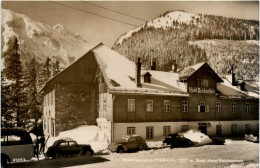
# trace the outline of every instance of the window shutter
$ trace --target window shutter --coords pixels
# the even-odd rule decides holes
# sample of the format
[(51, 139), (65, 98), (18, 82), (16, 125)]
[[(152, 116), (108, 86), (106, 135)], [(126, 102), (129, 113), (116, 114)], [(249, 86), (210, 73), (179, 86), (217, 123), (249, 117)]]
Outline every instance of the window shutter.
[(206, 105), (206, 112), (209, 112), (209, 105)]
[(198, 105), (198, 112), (200, 112), (200, 105)]

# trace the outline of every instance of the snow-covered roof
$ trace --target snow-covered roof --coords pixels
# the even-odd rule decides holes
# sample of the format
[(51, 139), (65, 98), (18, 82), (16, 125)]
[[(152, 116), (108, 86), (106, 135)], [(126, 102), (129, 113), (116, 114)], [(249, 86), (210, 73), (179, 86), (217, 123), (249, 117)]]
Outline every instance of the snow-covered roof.
[(104, 77), (109, 90), (115, 93), (117, 92), (122, 93), (134, 93), (151, 94), (174, 95), (183, 96), (187, 96), (186, 87), (184, 83), (178, 82), (179, 74), (177, 73), (171, 73), (160, 71), (154, 71), (142, 70), (142, 74), (148, 72), (152, 75), (151, 78), (151, 83), (143, 83), (142, 81), (143, 86), (141, 88), (136, 86), (135, 77), (135, 68), (136, 66), (134, 62), (128, 60), (127, 58), (112, 50), (108, 47), (102, 44), (92, 50), (95, 56)]
[(217, 89), (221, 94), (223, 96), (231, 98), (243, 98), (241, 97), (248, 98), (255, 98), (259, 99), (259, 87), (258, 85), (254, 85), (246, 83), (245, 86), (246, 91), (242, 91), (238, 86), (234, 86), (233, 87), (232, 82), (229, 74), (226, 78), (222, 78), (222, 79), (224, 82), (217, 85)]
[[(142, 78), (141, 81), (142, 87), (137, 87), (135, 80), (135, 75), (136, 67), (135, 63), (129, 60), (125, 57), (114, 51), (105, 45), (101, 43), (88, 52), (92, 52), (103, 75), (107, 88), (110, 93), (129, 94), (157, 95), (166, 96), (189, 96), (189, 93), (187, 91), (187, 86), (185, 82), (181, 82), (178, 80), (182, 77), (186, 78), (190, 76), (204, 65), (207, 65), (207, 63), (200, 63), (192, 66), (186, 67), (182, 69), (177, 73), (171, 72), (158, 71), (141, 69), (141, 74), (142, 76), (148, 73), (150, 74), (151, 82), (146, 84)], [(236, 86), (232, 86), (231, 82), (226, 78), (221, 78), (215, 74), (219, 79), (223, 83), (218, 83), (217, 88), (221, 95), (220, 96), (232, 97), (239, 98), (237, 97), (252, 98), (259, 98), (259, 88), (248, 84), (246, 84), (246, 91), (242, 91)]]
[(203, 63), (199, 63), (191, 66), (185, 67), (179, 71), (180, 77), (181, 78), (186, 78), (190, 76), (195, 72), (203, 65), (206, 63), (204, 61)]

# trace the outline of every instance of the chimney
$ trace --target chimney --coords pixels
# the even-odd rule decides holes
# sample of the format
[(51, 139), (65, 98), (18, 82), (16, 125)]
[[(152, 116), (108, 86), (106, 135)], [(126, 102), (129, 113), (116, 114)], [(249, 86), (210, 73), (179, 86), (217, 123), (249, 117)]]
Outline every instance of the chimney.
[(152, 62), (151, 69), (152, 70), (156, 70), (156, 62)]
[(141, 81), (141, 65), (142, 63), (140, 61), (140, 57), (138, 57), (138, 61), (136, 63), (136, 75), (135, 80), (137, 87), (141, 87), (142, 86)]
[(70, 65), (75, 61), (75, 57), (68, 56), (69, 61), (69, 65)]
[(232, 79), (232, 85), (235, 86), (236, 86), (235, 75), (233, 67), (233, 65), (231, 65), (231, 69)]
[(177, 73), (177, 65), (176, 60), (173, 60), (172, 68), (172, 72)]

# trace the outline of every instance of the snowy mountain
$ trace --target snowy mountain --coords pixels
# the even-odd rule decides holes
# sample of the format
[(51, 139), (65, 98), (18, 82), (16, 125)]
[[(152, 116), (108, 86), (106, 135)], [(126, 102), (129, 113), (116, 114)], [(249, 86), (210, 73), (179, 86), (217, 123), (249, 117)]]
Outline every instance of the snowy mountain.
[(202, 14), (195, 14), (182, 11), (169, 11), (152, 20), (147, 22), (142, 26), (136, 28), (119, 37), (112, 48), (129, 59), (135, 61), (137, 57), (141, 57), (141, 59), (145, 68), (150, 68), (151, 57), (156, 62), (158, 70), (169, 71), (173, 60), (177, 61), (179, 68), (203, 62), (208, 62), (219, 75), (226, 74), (233, 64), (238, 78), (256, 79), (259, 73), (259, 21), (253, 20), (247, 20), (235, 18), (228, 18), (221, 16)]
[[(59, 60), (61, 67), (66, 67), (69, 63), (69, 57), (74, 57), (76, 59), (84, 54), (94, 46), (87, 43), (79, 34), (71, 32), (65, 28), (62, 24), (58, 24), (52, 27), (46, 24), (37, 22), (26, 16), (22, 14), (16, 13), (10, 10), (1, 9), (1, 14), (2, 20), (1, 24), (2, 32), (1, 36), (2, 40), (2, 53), (7, 50), (8, 46), (7, 44), (11, 36), (17, 36), (21, 47), (21, 59), (24, 65), (27, 65), (30, 60), (34, 57), (39, 64), (43, 64), (46, 60), (47, 57), (52, 58)], [(3, 57), (1, 61), (3, 66), (4, 57)]]
[[(121, 44), (123, 40), (129, 38), (132, 34), (137, 32), (141, 29), (147, 27), (161, 28), (165, 29), (171, 27), (175, 27), (174, 21), (175, 22), (176, 22), (188, 24), (192, 23), (193, 21), (200, 18), (201, 17), (197, 14), (190, 13), (182, 11), (176, 11), (172, 12), (169, 12), (162, 16), (160, 16), (146, 23), (147, 24), (140, 27), (138, 27), (133, 30), (131, 30), (124, 35), (120, 36), (116, 43), (117, 44)], [(194, 24), (196, 24), (195, 22)]]

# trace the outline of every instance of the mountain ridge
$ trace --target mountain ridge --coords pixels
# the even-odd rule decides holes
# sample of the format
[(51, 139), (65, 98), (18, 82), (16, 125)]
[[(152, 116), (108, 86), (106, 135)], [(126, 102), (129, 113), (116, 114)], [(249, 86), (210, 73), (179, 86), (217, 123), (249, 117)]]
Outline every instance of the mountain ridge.
[[(137, 32), (141, 29), (145, 27), (163, 28), (164, 29), (171, 27), (173, 27), (173, 24), (170, 23), (173, 21), (178, 21), (179, 23), (192, 24), (199, 24), (193, 21), (201, 18), (201, 16), (203, 20), (204, 16), (205, 15), (209, 16), (213, 16), (215, 15), (200, 14), (196, 14), (188, 12), (181, 10), (171, 10), (173, 11), (168, 11), (157, 17), (156, 17), (150, 21), (146, 22), (144, 25), (136, 27), (134, 29), (127, 32), (120, 36), (119, 37), (115, 42), (114, 45), (119, 44), (121, 44), (124, 39), (124, 38), (128, 38), (132, 33)], [(245, 20), (247, 19), (231, 18), (222, 16), (218, 16), (218, 17), (222, 17), (230, 19), (234, 19)], [(249, 21), (258, 21), (256, 20), (246, 20)], [(203, 25), (199, 25), (197, 26), (201, 26)]]
[[(2, 30), (2, 53), (6, 51), (8, 47), (7, 43), (12, 36), (16, 36), (18, 38), (20, 45), (21, 59), (25, 67), (31, 59), (35, 57), (38, 64), (43, 64), (46, 59), (54, 57), (57, 61), (58, 60), (63, 68), (69, 65), (69, 57), (74, 57), (76, 59), (84, 54), (94, 46), (86, 42), (86, 40), (76, 33), (74, 33), (66, 29), (62, 24), (58, 23), (52, 27), (47, 24), (42, 23), (35, 21), (23, 14), (17, 13), (7, 9), (2, 8), (1, 12), (2, 16), (2, 20), (1, 24)], [(4, 61), (2, 57), (2, 66)]]
[[(193, 14), (181, 11), (176, 12), (166, 12), (158, 17), (149, 21), (144, 25), (136, 28), (119, 37), (112, 47), (116, 51), (135, 62), (137, 57), (141, 57), (143, 64), (145, 68), (150, 68), (151, 59), (157, 62), (157, 70), (169, 71), (173, 60), (177, 61), (179, 67), (183, 67), (188, 66), (202, 62), (208, 62), (212, 68), (216, 70), (219, 74), (226, 74), (233, 64), (238, 78), (258, 78), (259, 70), (259, 41), (259, 22), (254, 20), (248, 20), (231, 18), (227, 18), (222, 16), (218, 16), (202, 14)], [(248, 71), (244, 71), (247, 67)]]

